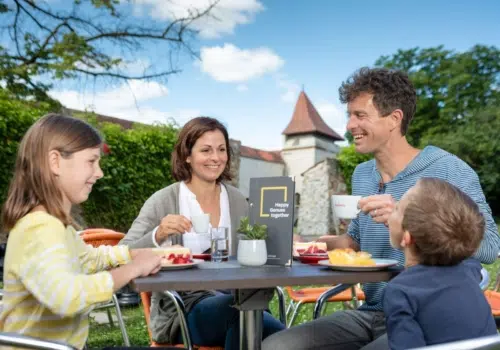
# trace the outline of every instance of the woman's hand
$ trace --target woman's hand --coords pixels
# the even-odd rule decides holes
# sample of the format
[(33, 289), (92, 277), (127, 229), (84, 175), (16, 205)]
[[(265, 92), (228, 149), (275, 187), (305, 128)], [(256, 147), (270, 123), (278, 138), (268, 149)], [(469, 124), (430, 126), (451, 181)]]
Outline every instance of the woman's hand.
[(181, 215), (175, 215), (169, 214), (161, 220), (161, 222), (156, 232), (155, 240), (159, 243), (164, 240), (169, 236), (173, 234), (182, 234), (191, 230), (192, 225), (190, 220), (185, 217)]
[(389, 217), (394, 210), (396, 203), (393, 197), (389, 194), (383, 194), (381, 195), (374, 195), (362, 198), (358, 204), (360, 210), (372, 216), (373, 220), (376, 222), (385, 224), (387, 227)]

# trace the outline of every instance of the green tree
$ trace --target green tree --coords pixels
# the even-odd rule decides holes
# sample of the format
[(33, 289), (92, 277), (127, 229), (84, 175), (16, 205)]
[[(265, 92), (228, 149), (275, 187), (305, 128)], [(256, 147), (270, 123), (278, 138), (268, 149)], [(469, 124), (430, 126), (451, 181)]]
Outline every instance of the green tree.
[(500, 213), (500, 140), (497, 133), (500, 129), (500, 107), (489, 107), (477, 113), (469, 122), (460, 126), (455, 130), (446, 134), (434, 135), (430, 135), (422, 140), (422, 144), (432, 144), (441, 147), (458, 156), (469, 164), (478, 173), (483, 190), (494, 213)]
[[(133, 20), (133, 9), (129, 1), (109, 0), (74, 0), (54, 5), (47, 2), (28, 0), (14, 0), (7, 2), (0, 0), (0, 21), (9, 34), (7, 44), (0, 46), (0, 81), (17, 96), (34, 96), (37, 100), (48, 99), (47, 92), (52, 85), (46, 82), (56, 79), (70, 79), (80, 77), (119, 79), (164, 79), (180, 71), (176, 62), (180, 55), (186, 54), (192, 57), (197, 55), (192, 46), (192, 41), (196, 33), (190, 28), (192, 24), (207, 15), (216, 4), (216, 0), (201, 10), (191, 9), (186, 16), (169, 21), (151, 21)], [(131, 73), (127, 68), (127, 63), (137, 61), (139, 53), (144, 55), (148, 47), (153, 47), (155, 53), (160, 55), (163, 65), (158, 69), (154, 66), (148, 67), (138, 74)]]
[(446, 50), (441, 46), (435, 48), (402, 50), (391, 56), (382, 56), (375, 65), (407, 71), (416, 88), (418, 101), (416, 115), (410, 127), (408, 137), (413, 145), (421, 147), (432, 144), (442, 147), (466, 161), (478, 174), (487, 199), (494, 212), (500, 212), (500, 189), (497, 185), (500, 180), (500, 147), (497, 134), (500, 129), (500, 58), (500, 50), (495, 47), (477, 45), (467, 51), (461, 52)]
[(413, 144), (419, 146), (422, 138), (432, 135), (436, 136), (453, 132), (463, 125), (474, 119), (477, 111), (489, 106), (500, 106), (500, 51), (495, 47), (477, 45), (465, 52), (446, 51), (442, 46), (424, 49), (416, 48), (408, 50), (399, 50), (396, 54), (389, 56), (383, 56), (376, 61), (376, 65), (403, 70), (409, 73), (410, 77), (416, 88), (418, 97), (416, 118), (412, 122), (408, 136), (409, 141)]

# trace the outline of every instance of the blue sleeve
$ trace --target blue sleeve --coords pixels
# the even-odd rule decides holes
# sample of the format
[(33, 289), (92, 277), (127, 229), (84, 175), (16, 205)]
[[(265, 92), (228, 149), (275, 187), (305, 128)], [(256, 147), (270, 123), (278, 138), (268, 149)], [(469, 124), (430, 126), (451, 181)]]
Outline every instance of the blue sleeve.
[(485, 232), (479, 248), (475, 253), (474, 257), (483, 263), (490, 264), (494, 263), (497, 259), (500, 248), (500, 238), (497, 226), (492, 216), (491, 209), (487, 203), (479, 181), (479, 177), (473, 169), (464, 162), (461, 170), (456, 172), (456, 177), (453, 178), (451, 182), (458, 187), (468, 195), (475, 201), (484, 217), (485, 221)]
[(423, 332), (415, 317), (415, 306), (412, 306), (409, 298), (403, 290), (389, 283), (385, 289), (383, 303), (384, 312), (386, 319), (386, 326), (390, 350), (399, 350), (408, 349), (426, 346), (426, 344)]

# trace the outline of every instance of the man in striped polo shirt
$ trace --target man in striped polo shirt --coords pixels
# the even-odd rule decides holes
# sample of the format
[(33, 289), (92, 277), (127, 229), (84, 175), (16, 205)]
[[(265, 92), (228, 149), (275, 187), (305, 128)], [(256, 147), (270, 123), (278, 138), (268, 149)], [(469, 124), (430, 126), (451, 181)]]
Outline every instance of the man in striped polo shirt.
[[(339, 236), (325, 236), (320, 239), (328, 244), (328, 249), (347, 248), (369, 252), (376, 258), (396, 259), (404, 266), (404, 253), (391, 247), (387, 223), (397, 201), (422, 177), (440, 178), (458, 187), (476, 202), (485, 219), (485, 232), (480, 247), (474, 256), (478, 260), (473, 266), (480, 282), (480, 263), (492, 263), (496, 260), (500, 247), (498, 231), (480, 185), (478, 176), (468, 165), (457, 157), (437, 147), (428, 146), (421, 150), (410, 145), (405, 136), (416, 109), (416, 92), (406, 73), (380, 68), (373, 69), (362, 68), (341, 85), (339, 92), (341, 102), (348, 105), (348, 130), (353, 135), (356, 152), (374, 154), (374, 159), (358, 165), (352, 177), (352, 194), (364, 197), (359, 203), (361, 214), (352, 221), (346, 234)], [(366, 303), (357, 310), (340, 311), (313, 321), (285, 330), (267, 338), (263, 344), (263, 350), (323, 349), (346, 350), (375, 350), (388, 349), (382, 300), (385, 282), (364, 284), (363, 288), (366, 296)]]

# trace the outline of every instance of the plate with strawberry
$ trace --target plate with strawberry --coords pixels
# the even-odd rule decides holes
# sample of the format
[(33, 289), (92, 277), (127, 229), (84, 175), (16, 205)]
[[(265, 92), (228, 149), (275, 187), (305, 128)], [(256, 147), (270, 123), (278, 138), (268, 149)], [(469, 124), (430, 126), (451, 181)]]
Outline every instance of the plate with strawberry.
[(318, 244), (318, 242), (312, 242), (304, 249), (297, 250), (298, 254), (296, 257), (300, 262), (308, 264), (317, 264), (321, 260), (328, 258), (328, 256), (326, 248), (326, 244), (322, 243)]
[(191, 250), (187, 248), (179, 246), (175, 246), (173, 247), (161, 248), (157, 248), (153, 249), (154, 252), (163, 256), (161, 262), (162, 266), (162, 270), (175, 270), (191, 268), (199, 264), (205, 260), (199, 259), (194, 259), (191, 253)]
[(175, 270), (188, 269), (193, 267), (205, 261), (201, 259), (191, 259), (185, 260), (181, 258), (176, 258), (172, 263), (162, 264), (162, 270)]

